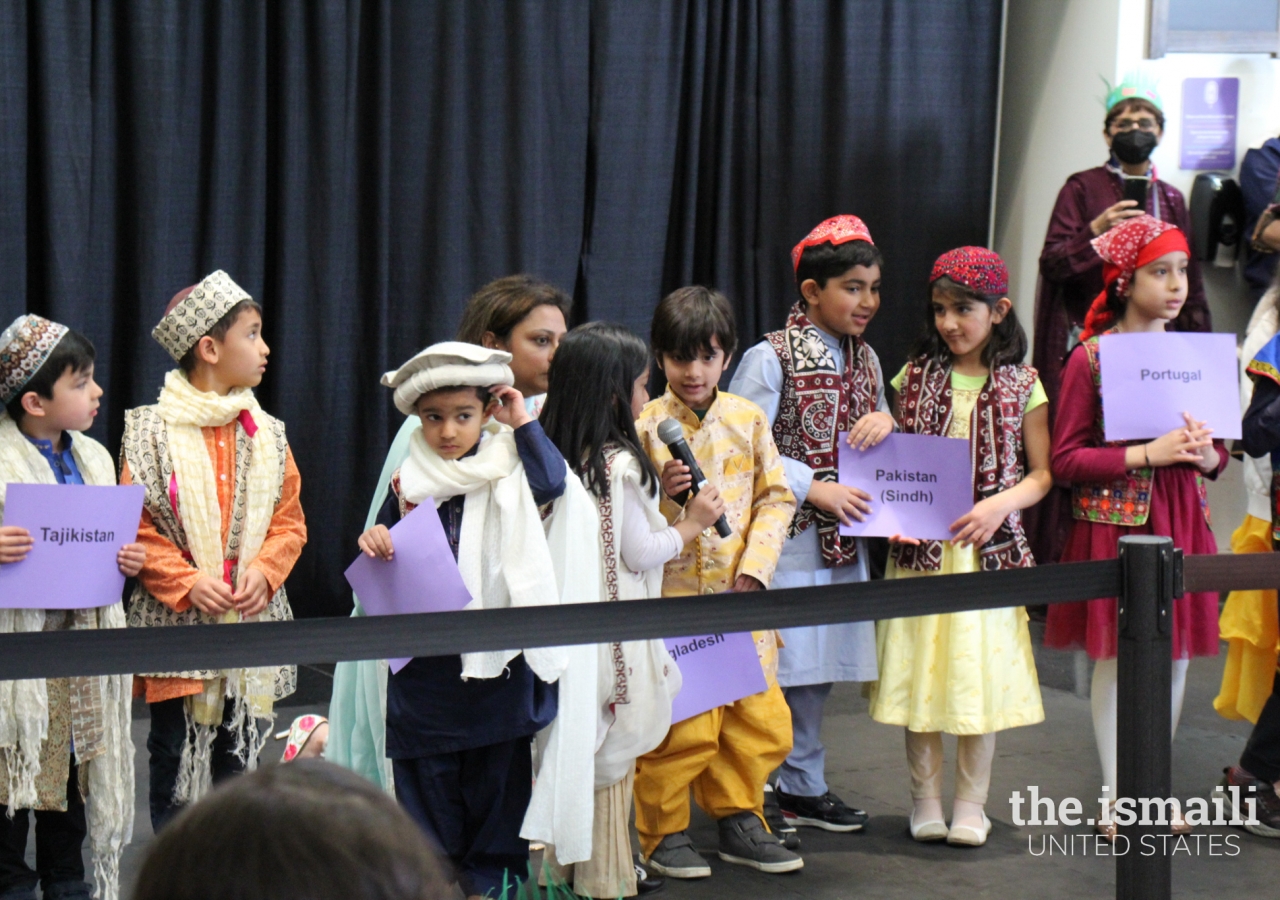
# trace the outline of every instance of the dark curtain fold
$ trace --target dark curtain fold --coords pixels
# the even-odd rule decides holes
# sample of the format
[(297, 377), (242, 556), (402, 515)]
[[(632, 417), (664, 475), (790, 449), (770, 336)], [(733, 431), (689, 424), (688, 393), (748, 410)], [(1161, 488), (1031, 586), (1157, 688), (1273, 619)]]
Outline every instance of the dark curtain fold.
[(115, 451), (123, 408), (153, 401), (170, 362), (148, 335), (170, 295), (215, 268), (224, 268), (264, 304), (272, 364), (260, 394), (264, 406), (284, 419), (301, 472), (312, 539), (289, 585), (299, 615), (339, 614), (350, 606), (342, 571), (349, 562), (389, 437), (400, 421), (377, 377), (423, 345), (452, 336), (467, 295), (492, 277), (524, 270), (575, 292), (576, 319), (612, 319), (646, 336), (653, 305), (665, 292), (692, 281), (716, 285), (734, 301), (745, 345), (779, 324), (793, 297), (789, 248), (825, 215), (851, 211), (866, 219), (887, 257), (884, 304), (869, 336), (892, 373), (921, 324), (929, 262), (945, 248), (985, 241), (996, 106), (1000, 3), (747, 0), (740, 3), (500, 0), (281, 0), (277, 2), (12, 0), (0, 4), (0, 327), (25, 309), (51, 316), (85, 332), (98, 346), (98, 377), (107, 392), (96, 435)]

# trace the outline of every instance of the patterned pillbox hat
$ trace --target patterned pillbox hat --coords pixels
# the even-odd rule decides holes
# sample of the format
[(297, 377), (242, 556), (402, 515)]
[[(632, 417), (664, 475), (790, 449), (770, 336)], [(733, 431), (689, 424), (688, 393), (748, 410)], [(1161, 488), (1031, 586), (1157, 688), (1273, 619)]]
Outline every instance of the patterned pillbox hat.
[(152, 332), (152, 336), (177, 362), (232, 309), (238, 304), (253, 299), (222, 270), (217, 270), (193, 287), (184, 296), (180, 293)]
[(943, 277), (948, 277), (954, 282), (979, 293), (989, 295), (1004, 295), (1008, 293), (1009, 279), (1007, 268), (999, 255), (987, 248), (975, 246), (964, 246), (949, 251), (938, 258), (933, 265), (930, 277), (931, 284)]
[(835, 246), (851, 241), (859, 240), (874, 244), (869, 230), (863, 221), (857, 216), (845, 214), (832, 217), (825, 220), (818, 225), (792, 249), (791, 256), (794, 271), (798, 271), (799, 263), (805, 249), (827, 243)]
[(19, 317), (0, 334), (0, 403), (7, 404), (21, 394), (22, 390), (46, 362), (61, 339), (69, 331), (67, 327), (34, 314), (28, 314)]

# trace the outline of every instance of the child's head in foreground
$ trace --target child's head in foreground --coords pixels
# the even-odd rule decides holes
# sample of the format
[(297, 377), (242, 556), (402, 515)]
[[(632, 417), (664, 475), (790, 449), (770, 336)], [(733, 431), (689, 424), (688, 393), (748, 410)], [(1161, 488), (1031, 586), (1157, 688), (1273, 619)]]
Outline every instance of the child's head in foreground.
[(882, 255), (873, 242), (869, 231), (860, 218), (850, 215), (841, 215), (823, 221), (791, 251), (796, 285), (806, 316), (816, 327), (833, 336), (861, 336), (880, 307)]
[(0, 334), (0, 402), (22, 431), (30, 436), (51, 439), (65, 431), (84, 431), (92, 426), (103, 391), (94, 380), (95, 349), (86, 337), (62, 325), (33, 314), (20, 316)]
[(398, 410), (405, 415), (415, 415), (421, 420), (423, 435), (429, 447), (443, 459), (454, 460), (465, 456), (479, 443), (482, 432), (498, 403), (490, 394), (490, 387), (512, 385), (514, 380), (509, 364), (512, 355), (503, 351), (457, 341), (432, 345), (410, 359), (397, 370), (384, 375), (381, 383), (395, 390), (394, 401)]
[(935, 261), (930, 278), (930, 308), (925, 332), (913, 354), (952, 364), (963, 361), (991, 368), (1023, 362), (1027, 349), (1027, 339), (1008, 297), (1008, 272), (1001, 258), (988, 248), (965, 246), (946, 252)]
[(676, 290), (662, 300), (655, 311), (651, 328), (651, 350), (673, 393), (692, 410), (701, 411), (708, 409), (715, 398), (718, 382), (729, 366), (737, 341), (733, 311), (723, 294), (704, 286), (688, 286)]
[(304, 760), (284, 765), (268, 766), (228, 782), (182, 813), (147, 846), (132, 900), (429, 900), (451, 896), (436, 855), (419, 828), (388, 795), (359, 775), (322, 760)]
[(270, 351), (262, 337), (261, 307), (223, 271), (217, 270), (197, 284), (177, 293), (171, 300), (162, 319), (152, 331), (152, 335), (177, 363), (192, 385), (202, 390), (223, 394), (238, 388), (255, 388), (261, 383)]

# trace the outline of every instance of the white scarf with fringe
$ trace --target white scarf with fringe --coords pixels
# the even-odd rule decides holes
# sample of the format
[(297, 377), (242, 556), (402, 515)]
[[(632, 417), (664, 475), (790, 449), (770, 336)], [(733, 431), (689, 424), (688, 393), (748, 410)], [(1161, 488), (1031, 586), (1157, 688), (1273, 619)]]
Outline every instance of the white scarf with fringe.
[[(214, 471), (201, 428), (225, 426), (247, 411), (257, 427), (253, 435), (244, 491), (246, 508), (236, 561), (241, 574), (258, 555), (271, 523), (284, 465), (273, 439), (269, 417), (260, 407), (251, 389), (237, 388), (225, 395), (197, 390), (180, 369), (168, 372), (156, 408), (165, 424), (171, 461), (177, 486), (178, 513), (192, 559), (202, 574), (223, 582), (226, 551), (221, 535), (221, 514)], [(252, 771), (272, 730), (258, 728), (258, 719), (274, 720), (274, 669), (268, 668), (228, 670), (219, 678), (206, 680), (202, 693), (187, 698), (186, 712), (195, 733), (184, 746), (174, 797), (180, 803), (195, 802), (212, 787), (212, 748), (218, 725), (222, 724), (226, 698), (233, 701), (232, 721), (227, 726), (236, 737), (234, 751)], [(222, 623), (246, 621), (236, 609), (223, 614)]]
[[(599, 521), (594, 504), (576, 476), (566, 469), (565, 490), (544, 523), (530, 493), (511, 429), (493, 422), (486, 426), (476, 455), (446, 462), (428, 447), (420, 427), (411, 436), (409, 456), (399, 472), (403, 499), (416, 504), (431, 498), (437, 507), (450, 496), (465, 495), (458, 561), (463, 580), (474, 598), (470, 609), (598, 602), (604, 594), (599, 549)], [(520, 831), (524, 838), (555, 845), (558, 861), (567, 864), (591, 859), (596, 719), (597, 648), (591, 644), (523, 650), (531, 670), (546, 682), (558, 681), (558, 717), (538, 735), (539, 763), (533, 793)], [(520, 650), (463, 654), (463, 677), (497, 677)]]
[[(101, 740), (76, 742), (77, 759), (88, 783), (87, 826), (93, 861), (96, 897), (112, 900), (119, 898), (119, 865), (123, 849), (132, 839), (134, 812), (134, 748), (130, 731), (132, 675), (95, 676), (96, 692), (102, 699)], [(0, 751), (8, 773), (7, 796), (10, 816), (15, 809), (32, 808), (37, 802), (36, 780), (40, 770), (40, 751), (48, 730), (47, 682), (43, 679), (0, 681)], [(47, 459), (23, 436), (13, 419), (0, 409), (0, 523), (8, 483), (57, 484)], [(104, 447), (81, 433), (72, 432), (72, 453), (86, 485), (116, 485), (115, 466)], [(105, 607), (72, 611), (76, 628), (123, 628), (126, 624), (121, 603)], [(44, 610), (0, 609), (0, 633), (42, 632), (45, 622)]]

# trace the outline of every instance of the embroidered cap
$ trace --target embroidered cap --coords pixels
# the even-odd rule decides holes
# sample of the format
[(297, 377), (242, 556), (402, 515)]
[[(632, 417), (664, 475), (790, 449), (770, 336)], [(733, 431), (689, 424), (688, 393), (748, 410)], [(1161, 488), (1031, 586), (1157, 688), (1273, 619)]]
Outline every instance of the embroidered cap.
[(398, 410), (406, 416), (414, 414), (414, 405), (422, 395), (434, 390), (447, 387), (475, 387), (486, 388), (497, 385), (514, 385), (514, 377), (509, 365), (513, 355), (507, 352), (464, 342), (451, 341), (435, 344), (421, 351), (396, 370), (382, 375), (381, 384), (394, 389), (394, 401)]
[(948, 277), (954, 282), (979, 293), (990, 295), (1007, 295), (1009, 278), (1006, 265), (998, 254), (984, 247), (964, 246), (949, 251), (938, 258), (934, 263), (930, 277), (930, 284), (943, 277)]
[(0, 334), (0, 403), (7, 404), (21, 394), (22, 390), (45, 363), (59, 342), (69, 329), (65, 326), (34, 314), (28, 314), (19, 317)]
[(151, 332), (152, 336), (177, 362), (236, 305), (252, 298), (222, 270), (217, 270), (192, 287), (179, 292), (170, 302), (164, 316)]
[(1137, 269), (1171, 252), (1181, 251), (1190, 255), (1189, 247), (1184, 233), (1176, 226), (1143, 214), (1122, 221), (1091, 241), (1092, 246), (1104, 262), (1103, 271), (1104, 289), (1094, 300), (1085, 318), (1085, 328), (1080, 337), (1082, 341), (1105, 330), (1114, 319), (1114, 314), (1107, 306), (1107, 288), (1114, 283), (1118, 292), (1123, 293), (1127, 288)]
[(838, 215), (824, 221), (817, 226), (791, 250), (793, 271), (798, 270), (798, 266), (803, 253), (806, 248), (827, 243), (838, 245), (851, 241), (860, 240), (874, 244), (868, 228), (859, 217), (851, 215)]

